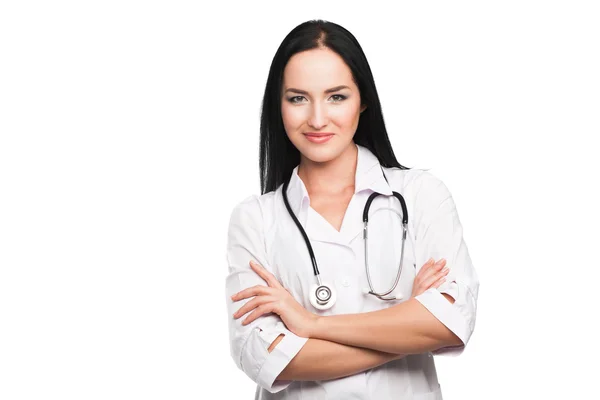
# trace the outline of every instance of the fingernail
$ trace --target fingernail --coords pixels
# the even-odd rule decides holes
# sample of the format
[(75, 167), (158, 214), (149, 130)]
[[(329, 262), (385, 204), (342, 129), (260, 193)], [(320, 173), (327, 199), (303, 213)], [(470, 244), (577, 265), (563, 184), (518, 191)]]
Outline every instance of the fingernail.
[(442, 269), (442, 272), (446, 273), (447, 271), (448, 273), (449, 269), (450, 268), (446, 267)]
[(445, 263), (446, 261), (446, 260), (442, 258), (442, 259), (439, 260), (438, 263), (439, 264)]
[(427, 261), (427, 263), (431, 263), (435, 260), (432, 258), (431, 258)]

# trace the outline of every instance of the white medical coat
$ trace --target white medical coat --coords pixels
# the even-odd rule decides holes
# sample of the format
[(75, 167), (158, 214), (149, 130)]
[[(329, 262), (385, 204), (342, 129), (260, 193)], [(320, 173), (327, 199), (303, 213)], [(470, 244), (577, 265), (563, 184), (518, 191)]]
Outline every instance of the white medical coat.
[[(288, 199), (291, 207), (310, 239), (323, 281), (334, 285), (337, 292), (337, 303), (328, 310), (320, 311), (312, 308), (308, 297), (309, 289), (316, 281), (307, 247), (300, 232), (288, 212), (283, 201), (281, 184), (276, 190), (260, 196), (253, 195), (240, 202), (232, 212), (229, 225), (226, 256), (229, 268), (226, 284), (226, 294), (231, 354), (237, 366), (257, 384), (256, 399), (345, 399), (406, 399), (435, 400), (442, 399), (432, 353), (415, 354), (348, 377), (323, 381), (273, 381), (308, 340), (289, 331), (276, 314), (265, 315), (242, 327), (243, 317), (236, 320), (232, 316), (247, 300), (233, 302), (230, 296), (248, 287), (267, 284), (249, 267), (249, 261), (254, 260), (273, 273), (285, 288), (307, 309), (319, 315), (330, 315), (368, 312), (393, 306), (410, 298), (415, 275), (429, 258), (446, 258), (449, 270), (446, 282), (436, 289), (430, 289), (415, 298), (462, 340), (462, 346), (437, 350), (433, 354), (460, 354), (474, 330), (479, 282), (463, 238), (463, 231), (452, 196), (443, 182), (427, 170), (383, 168), (389, 183), (385, 180), (377, 158), (366, 148), (357, 144), (358, 152), (354, 194), (348, 206), (339, 232), (323, 217), (311, 208), (307, 190), (294, 168), (288, 189)], [(392, 194), (392, 189), (403, 195), (408, 208), (408, 232), (405, 248), (402, 276), (394, 293), (403, 296), (401, 300), (383, 301), (362, 292), (368, 285), (365, 267), (362, 213), (369, 195), (375, 191), (387, 196), (378, 196), (370, 206), (368, 248), (371, 278), (375, 291), (387, 291), (393, 283), (399, 266), (402, 234), (401, 217), (387, 208), (403, 213), (399, 201)], [(270, 354), (267, 349), (280, 334), (286, 335)], [(450, 294), (456, 301), (451, 304), (441, 293)]]

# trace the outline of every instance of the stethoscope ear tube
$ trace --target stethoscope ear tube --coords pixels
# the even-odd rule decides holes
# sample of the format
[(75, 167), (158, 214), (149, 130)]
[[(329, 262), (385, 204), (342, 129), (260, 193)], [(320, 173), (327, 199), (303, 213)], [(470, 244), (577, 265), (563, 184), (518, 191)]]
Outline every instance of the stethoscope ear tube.
[(368, 253), (368, 211), (373, 200), (381, 194), (375, 192), (368, 197), (363, 214), (363, 220), (364, 226), (363, 231), (365, 258), (365, 264), (367, 280), (369, 285), (369, 289), (368, 293), (377, 297), (382, 300), (392, 300), (401, 299), (402, 295), (399, 294), (391, 297), (386, 297), (395, 290), (399, 282), (401, 275), (403, 264), (405, 243), (407, 234), (408, 218), (407, 208), (403, 196), (397, 192), (393, 192), (393, 194), (399, 201), (403, 210), (402, 217), (402, 230), (403, 228), (402, 238), (400, 264), (398, 270), (394, 283), (390, 289), (382, 293), (375, 292), (372, 284), (369, 270)]
[[(399, 200), (402, 210), (402, 225), (405, 226), (408, 224), (408, 216), (407, 207), (404, 199), (402, 195), (397, 192), (393, 191), (393, 195)], [(368, 222), (368, 213), (370, 209), (371, 204), (375, 198), (381, 195), (380, 193), (374, 192), (368, 198), (363, 211), (363, 221), (366, 225)]]

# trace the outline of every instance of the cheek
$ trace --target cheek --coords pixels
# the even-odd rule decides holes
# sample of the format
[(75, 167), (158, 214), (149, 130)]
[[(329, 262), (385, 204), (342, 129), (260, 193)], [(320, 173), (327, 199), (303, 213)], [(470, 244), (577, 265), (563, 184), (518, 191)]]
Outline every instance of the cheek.
[(360, 109), (358, 105), (348, 103), (337, 107), (332, 110), (330, 114), (333, 121), (335, 121), (338, 126), (351, 128), (357, 125), (360, 114)]
[(304, 115), (305, 112), (302, 107), (294, 107), (284, 104), (283, 104), (281, 108), (282, 118), (284, 126), (286, 129), (292, 129), (302, 124), (306, 119), (306, 115)]

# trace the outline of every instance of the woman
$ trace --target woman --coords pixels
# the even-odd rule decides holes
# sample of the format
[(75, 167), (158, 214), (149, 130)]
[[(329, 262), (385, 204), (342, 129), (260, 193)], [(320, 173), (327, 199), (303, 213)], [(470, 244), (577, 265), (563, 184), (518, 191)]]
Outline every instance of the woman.
[[(462, 229), (451, 194), (440, 180), (425, 170), (406, 168), (397, 162), (387, 135), (378, 96), (368, 62), (358, 42), (349, 31), (333, 23), (319, 20), (303, 23), (290, 32), (279, 47), (271, 65), (263, 101), (260, 148), (261, 196), (250, 196), (235, 207), (230, 219), (227, 253), (229, 272), (226, 282), (231, 354), (239, 368), (258, 384), (256, 399), (442, 399), (432, 354), (462, 352), (473, 331), (479, 282), (462, 236)], [(335, 304), (315, 302), (316, 275), (310, 263), (317, 264), (321, 279), (335, 294)], [(368, 237), (363, 237), (363, 208), (372, 193), (381, 193), (370, 204)], [(408, 233), (403, 244), (402, 205), (392, 192), (399, 192), (406, 203)], [(395, 289), (383, 300), (367, 292), (386, 293), (396, 278), (401, 260), (403, 268)], [(314, 251), (314, 262), (307, 247)]]

